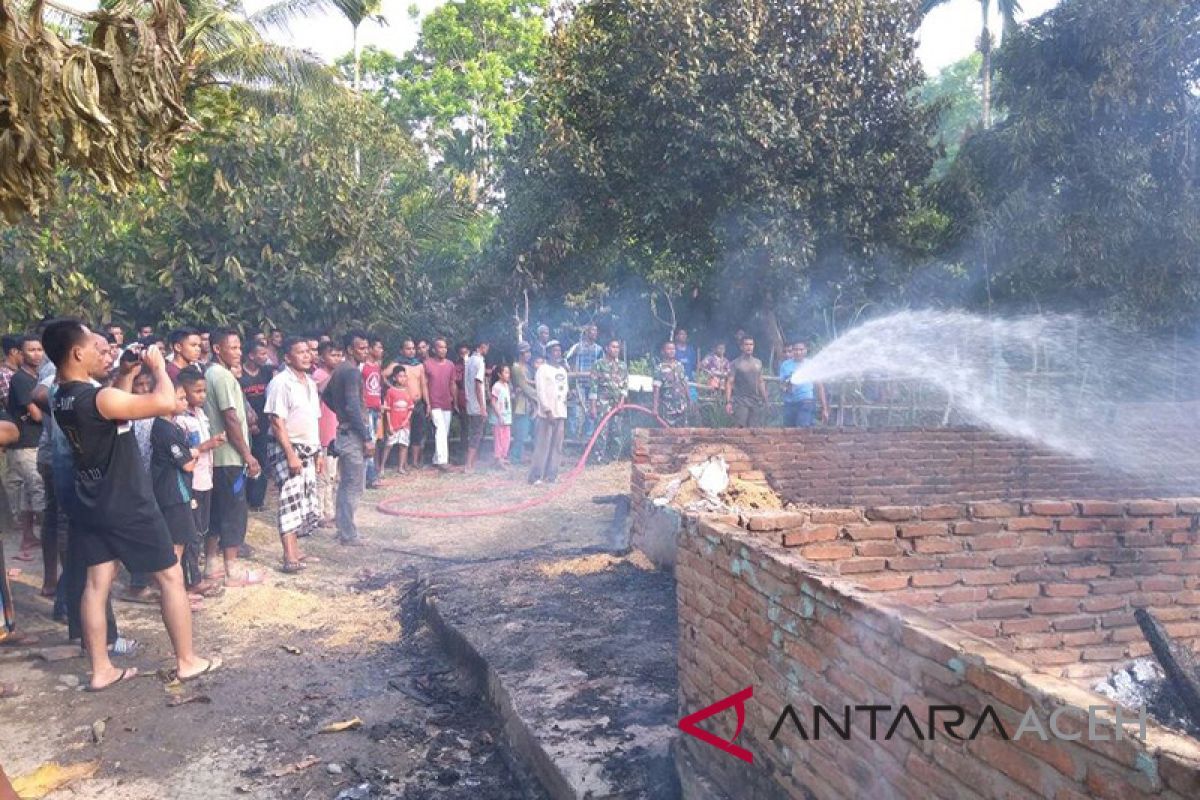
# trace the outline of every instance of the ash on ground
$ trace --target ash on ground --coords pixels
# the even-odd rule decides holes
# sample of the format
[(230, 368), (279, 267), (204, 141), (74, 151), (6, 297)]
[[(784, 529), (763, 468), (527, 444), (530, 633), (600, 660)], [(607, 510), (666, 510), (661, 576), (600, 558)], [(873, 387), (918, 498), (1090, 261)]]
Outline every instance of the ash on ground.
[(1148, 657), (1138, 659), (1123, 665), (1092, 687), (1094, 691), (1120, 705), (1135, 711), (1145, 710), (1159, 724), (1200, 738), (1200, 727), (1191, 722), (1182, 709), (1182, 704), (1176, 692), (1159, 665), (1154, 659)]

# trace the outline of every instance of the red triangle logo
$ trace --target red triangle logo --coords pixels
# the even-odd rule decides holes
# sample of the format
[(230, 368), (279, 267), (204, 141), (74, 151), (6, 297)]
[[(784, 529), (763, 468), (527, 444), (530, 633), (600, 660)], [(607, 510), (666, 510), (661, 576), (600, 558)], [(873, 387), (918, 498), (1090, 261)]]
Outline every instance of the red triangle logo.
[[(753, 685), (742, 690), (681, 719), (678, 724), (682, 731), (745, 762), (753, 764), (753, 753), (733, 743), (741, 733), (745, 720), (745, 704), (753, 695)], [(731, 707), (735, 707), (737, 716), (737, 727), (731, 739), (724, 740), (709, 732), (698, 727), (698, 723)]]

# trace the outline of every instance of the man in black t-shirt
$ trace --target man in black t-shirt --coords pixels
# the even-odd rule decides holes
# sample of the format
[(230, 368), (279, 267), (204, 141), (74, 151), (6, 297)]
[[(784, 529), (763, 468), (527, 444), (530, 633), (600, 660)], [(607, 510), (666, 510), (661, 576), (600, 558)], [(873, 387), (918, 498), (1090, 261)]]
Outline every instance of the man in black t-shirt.
[(34, 532), (40, 524), (41, 516), (45, 509), (45, 496), (43, 480), (37, 466), (37, 448), (42, 434), (42, 411), (34, 399), (38, 373), (44, 357), (42, 345), (36, 337), (27, 334), (20, 341), (21, 365), (11, 377), (6, 411), (19, 430), (18, 441), (7, 450), (7, 469), (4, 476), (4, 486), (11, 510), (22, 533), (20, 551), (14, 558), (21, 561), (33, 560), (32, 551), (38, 547), (39, 540)]
[[(271, 355), (266, 343), (254, 342), (242, 362), (242, 371), (237, 379), (243, 391), (247, 406), (253, 411), (255, 423), (251, 424), (251, 451), (260, 464), (267, 465), (267, 446), (271, 437), (269, 423), (265, 418), (266, 389), (277, 371), (271, 363)], [(262, 511), (268, 486), (267, 471), (265, 467), (258, 477), (247, 480), (247, 502), (251, 511)]]
[(92, 665), (91, 691), (100, 691), (137, 675), (136, 669), (117, 670), (111, 662), (106, 645), (105, 607), (120, 560), (131, 572), (149, 572), (159, 586), (162, 615), (176, 655), (178, 679), (186, 682), (219, 668), (220, 659), (201, 659), (193, 650), (191, 613), (182, 575), (164, 518), (155, 500), (150, 477), (142, 465), (130, 421), (174, 413), (176, 405), (175, 389), (167, 374), (161, 351), (148, 347), (143, 356), (143, 369), (153, 374), (157, 386), (150, 394), (134, 395), (128, 390), (134, 372), (122, 373), (112, 387), (100, 388), (91, 381), (106, 378), (107, 360), (95, 337), (77, 320), (56, 320), (47, 326), (41, 338), (47, 353), (57, 367), (60, 384), (52, 405), (54, 417), (71, 448), (75, 471), (76, 496), (74, 524), (78, 529), (79, 551), (87, 568), (87, 581), (81, 604), (83, 640)]

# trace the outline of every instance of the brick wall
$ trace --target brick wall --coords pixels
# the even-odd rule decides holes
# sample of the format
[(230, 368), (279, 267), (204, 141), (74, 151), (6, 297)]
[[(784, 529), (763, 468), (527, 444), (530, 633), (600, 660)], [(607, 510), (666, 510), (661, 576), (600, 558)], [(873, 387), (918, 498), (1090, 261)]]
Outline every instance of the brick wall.
[[(888, 571), (887, 559), (950, 557), (955, 553), (868, 555), (858, 549), (873, 542), (917, 553), (907, 542), (1029, 535), (1068, 536), (1052, 552), (1072, 552), (1076, 535), (1155, 535), (1154, 520), (1187, 519), (1189, 538), (1194, 531), (1192, 511), (1122, 507), (1120, 516), (1090, 513), (1097, 509), (1021, 509), (978, 505), (971, 508), (893, 513), (896, 517), (811, 514), (802, 524), (754, 533), (708, 516), (682, 535), (676, 570), (681, 631), (679, 656), (681, 717), (752, 685), (755, 690), (737, 743), (755, 754), (751, 766), (686, 735), (679, 739), (686, 760), (730, 796), (774, 798), (995, 798), (1042, 797), (1056, 800), (1161, 798), (1171, 800), (1200, 796), (1200, 743), (1150, 724), (1148, 741), (1115, 737), (1115, 725), (1103, 722), (1096, 731), (1110, 740), (1043, 741), (1030, 733), (1015, 741), (1001, 740), (990, 726), (973, 741), (958, 741), (945, 734), (920, 740), (906, 724), (891, 739), (871, 741), (860, 718), (849, 741), (828, 734), (813, 741), (810, 717), (814, 703), (830, 708), (859, 704), (906, 705), (923, 721), (931, 704), (957, 704), (976, 716), (990, 705), (1012, 735), (1026, 709), (1033, 707), (1044, 717), (1060, 708), (1059, 728), (1070, 735), (1086, 731), (1086, 706), (1109, 703), (1066, 680), (1037, 671), (988, 642), (898, 602), (901, 591), (950, 591), (950, 587), (912, 587), (913, 576), (938, 574), (927, 567)], [(1145, 531), (1061, 530), (1063, 520), (1143, 519), (1132, 512), (1156, 510)], [(809, 740), (804, 741), (788, 723), (773, 742), (769, 736), (785, 705), (791, 704), (808, 726)], [(727, 740), (734, 734), (735, 713), (729, 710), (701, 724)], [(802, 552), (839, 568), (873, 566), (868, 572), (823, 575)], [(951, 527), (1004, 519), (999, 529), (957, 533)], [(1186, 546), (1175, 531), (1166, 531), (1168, 544), (1138, 544), (1144, 551)], [(893, 591), (868, 592), (858, 582), (884, 589), (893, 574), (904, 582)], [(1020, 530), (1020, 520), (1050, 520), (1053, 528)], [(902, 535), (905, 526), (931, 525), (921, 536)], [(991, 570), (1040, 568), (1030, 564), (996, 565)], [(986, 568), (955, 568), (956, 580)], [(884, 570), (864, 560), (884, 558)], [(1104, 563), (1179, 563), (1139, 560)], [(963, 556), (977, 551), (953, 544)], [(1055, 566), (1073, 570), (1079, 561)], [(1127, 543), (1111, 550), (1135, 549)]]
[(961, 629), (987, 639), (1045, 671), (1082, 680), (1109, 673), (1114, 663), (1149, 654), (1149, 648), (1132, 616), (1135, 608), (1150, 608), (1172, 636), (1196, 649), (1200, 636), (1200, 499), (1158, 500), (1001, 501), (935, 505), (834, 508), (755, 514), (741, 520), (749, 529), (800, 554), (816, 570), (849, 578), (865, 591), (884, 592)]
[(635, 516), (646, 492), (662, 474), (674, 472), (706, 453), (727, 449), (733, 472), (763, 471), (771, 484), (787, 501), (825, 505), (866, 505), (963, 502), (983, 498), (1188, 496), (1200, 493), (1200, 464), (1167, 463), (1159, 476), (1138, 478), (988, 431), (967, 428), (889, 429), (816, 428), (803, 430), (775, 429), (638, 429), (634, 435), (632, 487)]

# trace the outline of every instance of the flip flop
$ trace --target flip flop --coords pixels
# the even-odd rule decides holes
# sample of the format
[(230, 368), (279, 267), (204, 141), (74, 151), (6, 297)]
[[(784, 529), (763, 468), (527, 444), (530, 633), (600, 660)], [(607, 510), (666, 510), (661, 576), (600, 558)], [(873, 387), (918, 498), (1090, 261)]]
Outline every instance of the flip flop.
[(130, 681), (137, 676), (139, 670), (135, 667), (130, 667), (122, 670), (120, 676), (115, 680), (101, 687), (94, 687), (90, 685), (85, 690), (92, 693), (104, 692), (117, 684)]
[(0, 646), (7, 646), (11, 647), (26, 646), (36, 644), (39, 640), (37, 636), (30, 634), (12, 633), (0, 638)]
[(284, 562), (281, 568), (281, 572), (288, 574), (295, 574), (304, 571), (306, 568), (306, 564), (301, 561), (297, 561), (293, 562)]
[(223, 663), (219, 657), (215, 657), (208, 660), (207, 665), (203, 670), (193, 675), (185, 677), (177, 675), (177, 679), (181, 683), (185, 683), (194, 681), (207, 674), (211, 674), (219, 669)]

